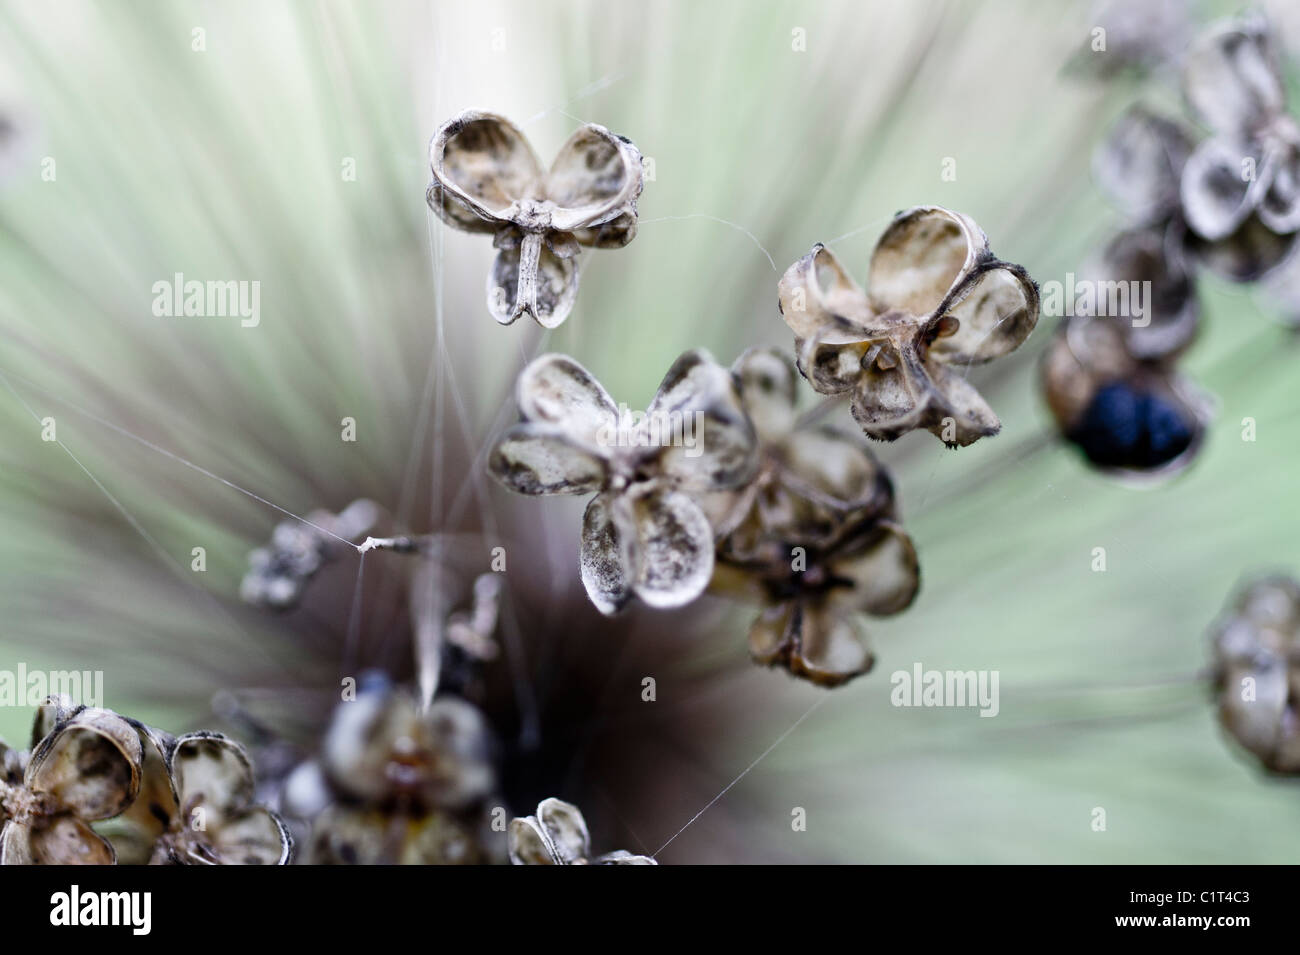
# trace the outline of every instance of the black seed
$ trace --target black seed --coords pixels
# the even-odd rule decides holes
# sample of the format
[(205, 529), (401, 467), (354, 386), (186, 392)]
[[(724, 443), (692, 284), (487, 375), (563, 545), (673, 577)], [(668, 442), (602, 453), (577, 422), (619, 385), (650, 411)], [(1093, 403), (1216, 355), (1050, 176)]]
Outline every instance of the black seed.
[(1176, 458), (1190, 446), (1194, 438), (1195, 424), (1183, 410), (1161, 395), (1120, 381), (1101, 388), (1090, 403), (1080, 423), (1068, 437), (1079, 446), (1091, 461), (1100, 466), (1147, 470), (1157, 468)]

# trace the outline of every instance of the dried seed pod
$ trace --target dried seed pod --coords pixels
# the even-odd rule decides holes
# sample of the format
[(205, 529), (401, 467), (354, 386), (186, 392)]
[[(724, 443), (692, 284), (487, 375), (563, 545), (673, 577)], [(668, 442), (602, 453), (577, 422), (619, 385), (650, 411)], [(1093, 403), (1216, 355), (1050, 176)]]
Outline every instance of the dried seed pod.
[(354, 541), (367, 533), (378, 521), (379, 509), (374, 502), (360, 498), (336, 515), (323, 510), (312, 511), (304, 521), (290, 520), (276, 524), (269, 547), (255, 549), (249, 556), (249, 569), (241, 582), (240, 597), (247, 602), (276, 610), (289, 610), (299, 602), (307, 584), (323, 565), (338, 554), (343, 541)]
[(44, 725), (53, 713), (59, 718), (33, 749), (19, 782), (0, 782), (0, 817), (4, 820), (0, 835), (0, 865), (51, 864), (114, 864), (117, 858), (111, 844), (91, 828), (90, 823), (115, 817), (132, 803), (140, 789), (142, 766), (141, 743), (133, 727), (119, 715), (100, 708), (66, 706), (66, 701), (53, 700), (37, 714), (38, 725)]
[(1222, 21), (1214, 25), (1190, 47), (1183, 65), (1183, 90), (1190, 107), (1214, 133), (1192, 152), (1183, 169), (1180, 192), (1185, 220), (1201, 242), (1196, 246), (1210, 267), (1237, 281), (1254, 280), (1277, 266), (1290, 250), (1294, 235), (1300, 228), (1300, 128), (1286, 112), (1285, 90), (1269, 30), (1262, 18), (1250, 16)]
[(631, 142), (594, 123), (581, 126), (561, 149), (548, 172), (544, 170), (522, 131), (501, 115), (469, 109), (443, 124), (430, 143), (430, 162), (433, 178), (426, 195), (429, 206), (449, 225), (465, 231), (494, 233), (494, 246), (499, 250), (487, 283), (488, 310), (500, 324), (510, 324), (526, 313), (548, 329), (558, 326), (569, 315), (578, 289), (578, 247), (617, 248), (630, 242), (636, 231), (636, 201), (643, 187), (641, 154)]
[(1124, 111), (1093, 154), (1093, 174), (1099, 185), (1128, 219), (1136, 226), (1161, 226), (1180, 214), (1180, 186), (1184, 164), (1193, 149), (1192, 134), (1182, 123), (1158, 114), (1139, 104)]
[(494, 861), (485, 847), (490, 840), (490, 822), (485, 817), (473, 824), (452, 813), (435, 811), (419, 815), (397, 815), (374, 808), (334, 805), (323, 811), (312, 826), (311, 863), (319, 865), (477, 865)]
[(490, 736), (483, 716), (472, 704), (450, 697), (436, 701), (423, 713), (410, 694), (383, 681), (370, 681), (355, 700), (338, 706), (322, 743), (321, 762), (326, 776), (337, 792), (372, 805), (404, 804), (418, 809), (460, 809), (484, 797), (495, 786), (495, 773), (490, 760)]
[(1199, 449), (1209, 415), (1207, 403), (1168, 361), (1139, 361), (1127, 349), (1125, 331), (1117, 320), (1106, 318), (1074, 318), (1066, 321), (1045, 353), (1041, 369), (1045, 398), (1063, 436), (1080, 448), (1090, 461), (1102, 469), (1132, 476), (1169, 476), (1187, 467)]
[(657, 865), (655, 858), (619, 850), (592, 858), (589, 832), (583, 815), (576, 806), (555, 798), (549, 798), (539, 803), (535, 815), (512, 819), (508, 829), (509, 860), (516, 865)]
[(1106, 311), (1106, 315), (1124, 335), (1126, 349), (1138, 360), (1172, 359), (1186, 350), (1196, 337), (1200, 322), (1200, 308), (1194, 276), (1184, 253), (1185, 228), (1176, 220), (1166, 225), (1124, 231), (1113, 237), (1100, 252), (1095, 263), (1089, 268), (1098, 297), (1107, 289), (1135, 290), (1146, 298), (1140, 316), (1135, 304), (1130, 302), (1126, 315), (1122, 307), (1116, 315)]
[(967, 216), (929, 205), (900, 213), (882, 235), (871, 257), (868, 292), (861, 291), (826, 247), (819, 245), (787, 271), (778, 285), (783, 318), (795, 334), (801, 372), (822, 395), (851, 394), (851, 412), (869, 438), (891, 441), (916, 428), (928, 429), (951, 447), (963, 446), (1000, 431), (1000, 422), (982, 397), (964, 378), (968, 368), (1014, 351), (1032, 331), (1039, 314), (1039, 291), (1022, 267), (998, 261), (989, 250), (986, 236)]
[(286, 825), (274, 811), (255, 803), (255, 785), (252, 767), (244, 748), (221, 733), (202, 731), (175, 737), (139, 723), (135, 724), (145, 754), (144, 779), (139, 798), (109, 832), (122, 862), (135, 863), (197, 865), (287, 865), (292, 857), (293, 842)]
[(912, 541), (899, 525), (889, 520), (868, 519), (826, 548), (788, 548), (782, 559), (763, 563), (719, 562), (712, 586), (719, 593), (756, 600), (767, 605), (751, 627), (749, 638), (751, 657), (760, 664), (785, 667), (792, 674), (822, 686), (835, 687), (869, 671), (875, 660), (854, 615), (860, 613), (883, 617), (904, 611), (919, 591), (919, 566)]
[(499, 858), (500, 850), (488, 824), (487, 814), (497, 781), (491, 758), (491, 737), (483, 714), (468, 702), (452, 697), (439, 698), (422, 711), (414, 697), (379, 674), (367, 674), (355, 700), (339, 704), (324, 738), (319, 760), (303, 765), (288, 778), (295, 788), (286, 790), (286, 810), (311, 820), (309, 862), (324, 864), (444, 864), (490, 862)]
[(590, 599), (602, 613), (613, 614), (635, 595), (652, 607), (679, 607), (697, 598), (707, 585), (714, 565), (713, 531), (696, 497), (750, 481), (757, 464), (757, 443), (753, 427), (742, 409), (733, 378), (703, 350), (684, 353), (670, 369), (644, 417), (627, 422), (602, 386), (571, 357), (547, 354), (531, 363), (521, 374), (516, 387), (522, 423), (509, 430), (492, 450), (488, 469), (511, 490), (532, 495), (596, 493), (584, 513), (580, 554), (580, 575)]
[(1214, 669), (1221, 723), (1240, 745), (1260, 760), (1270, 771), (1289, 774), (1300, 773), (1300, 583), (1290, 576), (1279, 575), (1260, 578), (1240, 588), (1235, 599), (1216, 622), (1211, 633)]
[(702, 501), (718, 541), (718, 559), (744, 563), (786, 561), (791, 545), (825, 547), (869, 518), (893, 516), (893, 488), (888, 475), (866, 448), (830, 427), (796, 428), (795, 388), (799, 375), (791, 358), (774, 348), (753, 348), (744, 353), (732, 366), (743, 408), (753, 423), (760, 443), (758, 468), (753, 479), (743, 486), (706, 496)]

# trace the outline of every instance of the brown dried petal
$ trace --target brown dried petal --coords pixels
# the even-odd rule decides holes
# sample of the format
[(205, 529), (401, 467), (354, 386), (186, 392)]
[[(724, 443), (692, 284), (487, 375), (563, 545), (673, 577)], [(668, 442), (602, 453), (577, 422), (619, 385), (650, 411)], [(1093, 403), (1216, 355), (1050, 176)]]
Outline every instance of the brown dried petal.
[(1181, 124), (1155, 114), (1140, 105), (1129, 108), (1115, 124), (1093, 156), (1093, 172), (1101, 187), (1130, 219), (1143, 223), (1159, 220), (1178, 207), (1181, 174), (1193, 144)]
[(1270, 628), (1287, 631), (1300, 637), (1300, 583), (1291, 577), (1275, 575), (1254, 581), (1239, 594), (1235, 604), (1239, 613), (1257, 628)]
[(742, 406), (734, 378), (704, 350), (692, 350), (681, 355), (667, 373), (648, 409), (644, 423), (655, 430), (660, 443), (670, 441), (659, 456), (659, 468), (685, 490), (711, 491), (744, 484), (752, 477), (757, 464), (757, 439), (752, 425)]
[(542, 327), (550, 329), (559, 326), (571, 311), (576, 298), (578, 286), (578, 273), (575, 258), (560, 258), (543, 241), (539, 234), (529, 232), (517, 248), (505, 248), (498, 252), (487, 280), (487, 297), (489, 311), (500, 324), (509, 325), (523, 315), (531, 315)]
[(1123, 330), (1110, 319), (1076, 318), (1062, 324), (1044, 354), (1041, 368), (1045, 398), (1061, 430), (1067, 434), (1074, 429), (1101, 384), (1127, 378), (1135, 370), (1135, 362), (1125, 345)]
[(1252, 282), (1264, 277), (1284, 263), (1295, 247), (1298, 234), (1280, 235), (1265, 226), (1257, 216), (1251, 215), (1230, 236), (1218, 241), (1204, 241), (1193, 235), (1189, 236), (1189, 247), (1198, 261), (1212, 271), (1235, 282)]
[(824, 395), (833, 396), (852, 391), (861, 379), (863, 358), (872, 346), (866, 341), (838, 344), (823, 344), (814, 338), (795, 341), (798, 354), (798, 367), (816, 391)]
[(1142, 288), (1147, 289), (1145, 324), (1140, 324), (1136, 314), (1128, 321), (1124, 316), (1114, 317), (1115, 322), (1122, 323), (1127, 349), (1136, 358), (1143, 360), (1165, 359), (1179, 354), (1189, 346), (1198, 331), (1200, 312), (1194, 281), (1184, 262), (1180, 249), (1183, 230), (1175, 225), (1167, 229), (1138, 229), (1120, 233), (1107, 244), (1094, 271), (1101, 282), (1143, 283)]
[(140, 786), (142, 751), (140, 740), (134, 728), (116, 713), (98, 708), (83, 708), (59, 725), (33, 752), (25, 776), (25, 787), (33, 793), (52, 795), (60, 805), (87, 821), (106, 819), (119, 813), (135, 798)]
[(434, 701), (423, 717), (429, 729), (431, 750), (435, 755), (430, 774), (428, 800), (440, 808), (461, 809), (486, 796), (495, 784), (495, 774), (489, 756), (489, 729), (485, 717), (479, 709), (466, 701), (453, 697), (446, 697)]
[(999, 419), (976, 388), (968, 382), (963, 372), (951, 366), (929, 363), (925, 367), (929, 370), (934, 391), (926, 418), (928, 429), (950, 445), (967, 446), (980, 438), (996, 434), (1002, 429)]
[(603, 430), (616, 426), (618, 411), (611, 397), (594, 377), (580, 364), (567, 356), (553, 353), (541, 356), (530, 363), (519, 376), (516, 387), (520, 415), (526, 420), (562, 429), (577, 444), (593, 449), (600, 447), (599, 436)]
[(508, 849), (511, 862), (515, 865), (556, 865), (565, 864), (557, 856), (537, 819), (532, 816), (512, 819), (508, 827)]
[(137, 796), (128, 808), (110, 824), (111, 828), (106, 833), (115, 848), (120, 864), (136, 865), (148, 863), (153, 855), (158, 839), (174, 825), (178, 811), (178, 802), (165, 755), (176, 743), (164, 734), (142, 724), (135, 724), (141, 741), (143, 755), (141, 785)]
[(576, 806), (555, 798), (548, 798), (537, 806), (536, 819), (546, 834), (548, 840), (561, 864), (570, 864), (586, 860), (590, 854), (590, 837), (584, 818)]
[(181, 805), (199, 803), (209, 810), (224, 814), (246, 806), (253, 800), (254, 780), (251, 764), (242, 746), (221, 734), (202, 731), (183, 735), (178, 738), (168, 757), (168, 763)]
[(1249, 138), (1285, 108), (1285, 94), (1276, 55), (1266, 23), (1255, 17), (1244, 17), (1219, 22), (1195, 41), (1186, 52), (1183, 63), (1183, 89), (1189, 104), (1203, 122), (1216, 131)]
[(987, 238), (974, 221), (965, 215), (934, 206), (921, 206), (901, 212), (884, 231), (873, 252), (869, 270), (868, 291), (878, 311), (896, 309), (913, 316), (925, 316), (935, 311), (947, 295), (988, 252)]
[(863, 634), (849, 616), (841, 614), (815, 601), (790, 601), (765, 610), (754, 623), (750, 632), (750, 651), (755, 662), (767, 665), (783, 665), (794, 675), (826, 687), (839, 686), (871, 669), (874, 659)]
[(510, 490), (523, 494), (538, 495), (590, 493), (599, 490), (606, 478), (607, 468), (605, 460), (593, 453), (573, 444), (564, 430), (553, 426), (525, 422), (510, 428), (492, 450), (488, 464), (490, 472)]
[[(551, 222), (555, 229), (574, 232), (582, 244), (600, 244), (607, 247), (625, 244), (634, 236), (635, 202), (643, 187), (643, 173), (640, 153), (631, 142), (615, 135), (603, 126), (588, 124), (578, 129), (560, 150), (547, 176), (545, 187), (546, 197), (560, 207), (552, 213)], [(606, 232), (598, 227), (623, 220)], [(631, 224), (625, 222), (629, 214), (633, 217)]]
[(912, 540), (898, 524), (882, 520), (850, 553), (832, 558), (829, 568), (834, 577), (852, 581), (853, 587), (833, 587), (827, 602), (828, 607), (848, 612), (857, 611), (883, 616), (899, 613), (911, 605), (919, 589), (919, 564)]
[[(1300, 771), (1300, 749), (1294, 741), (1287, 747), (1284, 730), (1288, 708), (1289, 689), (1285, 662), (1272, 658), (1264, 665), (1228, 668), (1223, 677), (1223, 690), (1220, 697), (1220, 715), (1225, 726), (1238, 742), (1272, 768), (1285, 772)], [(1253, 699), (1246, 699), (1244, 681), (1248, 678), (1253, 681)]]
[(437, 191), (430, 190), (430, 205), (451, 224), (463, 228), (477, 228), (474, 218), (498, 225), (508, 219), (516, 200), (530, 197), (539, 189), (542, 172), (540, 164), (522, 132), (505, 118), (489, 112), (467, 110), (445, 123), (434, 136), (430, 146), (430, 163)]
[(1181, 195), (1184, 215), (1190, 227), (1201, 237), (1208, 240), (1221, 240), (1234, 233), (1250, 215), (1254, 206), (1258, 179), (1248, 177), (1247, 161), (1259, 172), (1260, 155), (1258, 149), (1221, 138), (1210, 138), (1199, 145), (1186, 162), (1181, 182)]
[(875, 321), (875, 316), (865, 293), (848, 274), (830, 250), (817, 243), (810, 252), (792, 265), (784, 274), (778, 284), (778, 299), (783, 318), (796, 337), (834, 344), (860, 341), (871, 336), (869, 329)]
[[(869, 451), (831, 427), (798, 430), (790, 434), (779, 450), (781, 465), (780, 485), (802, 506), (795, 509), (794, 521), (788, 525), (774, 513), (767, 514), (765, 523), (770, 527), (780, 528), (779, 534), (795, 542), (811, 529), (817, 534), (837, 527), (817, 528), (824, 519), (841, 526), (857, 516), (885, 514), (893, 507), (892, 485), (884, 471)], [(824, 513), (809, 514), (809, 509)]]
[(580, 576), (589, 597), (599, 611), (607, 615), (615, 613), (627, 603), (631, 595), (632, 549), (636, 531), (626, 517), (624, 530), (617, 527), (615, 514), (620, 502), (615, 494), (599, 494), (590, 501), (584, 513), (580, 551)]
[(789, 433), (797, 419), (795, 411), (798, 373), (792, 358), (785, 351), (769, 347), (751, 347), (732, 364), (732, 373), (737, 381), (743, 407), (753, 425), (757, 437), (764, 442), (774, 441)]
[(699, 505), (686, 493), (651, 487), (634, 496), (632, 503), (636, 532), (632, 589), (639, 598), (652, 607), (663, 608), (682, 606), (696, 599), (707, 587), (714, 568), (714, 549), (712, 529)]
[(1259, 174), (1261, 182), (1267, 184), (1259, 196), (1256, 205), (1256, 212), (1262, 223), (1271, 230), (1280, 234), (1292, 233), (1300, 229), (1300, 145), (1292, 141), (1280, 144), (1266, 156), (1264, 167)]
[(115, 865), (116, 858), (112, 845), (83, 821), (71, 815), (61, 815), (45, 827), (38, 829), (11, 822), (6, 822), (0, 835), (0, 865)]
[(957, 319), (959, 323), (955, 333), (936, 338), (928, 352), (935, 360), (964, 365), (986, 362), (1011, 352), (1022, 344), (1035, 327), (1040, 311), (1038, 290), (1023, 268), (1013, 265), (997, 264), (972, 273), (955, 295), (959, 300), (945, 311), (945, 316)]
[(638, 219), (636, 212), (626, 212), (607, 222), (586, 228), (577, 228), (571, 233), (579, 244), (590, 248), (605, 249), (619, 248), (630, 243), (637, 233)]
[(32, 732), (30, 738), (29, 748), (35, 750), (44, 738), (50, 734), (58, 724), (70, 718), (80, 707), (66, 694), (55, 694), (45, 698), (38, 707), (33, 720)]
[(215, 824), (210, 824), (209, 841), (219, 863), (225, 865), (285, 865), (289, 863), (293, 842), (283, 823), (276, 814), (260, 806), (227, 815)]

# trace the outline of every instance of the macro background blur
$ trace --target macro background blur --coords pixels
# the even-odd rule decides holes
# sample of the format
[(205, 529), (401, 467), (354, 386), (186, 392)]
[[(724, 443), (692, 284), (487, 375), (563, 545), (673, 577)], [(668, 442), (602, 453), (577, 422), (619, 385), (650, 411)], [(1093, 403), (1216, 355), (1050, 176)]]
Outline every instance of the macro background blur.
[[(875, 672), (831, 693), (750, 665), (743, 636), (753, 611), (709, 598), (678, 614), (636, 608), (612, 624), (590, 610), (575, 579), (580, 501), (516, 499), (483, 478), (473, 461), (494, 429), (514, 420), (512, 381), (530, 354), (561, 350), (587, 365), (619, 401), (642, 408), (679, 352), (703, 346), (727, 364), (749, 344), (791, 345), (775, 304), (777, 277), (817, 241), (828, 242), (860, 281), (878, 233), (898, 209), (936, 203), (971, 214), (1002, 258), (1023, 264), (1038, 281), (1063, 281), (1119, 221), (1091, 180), (1091, 150), (1122, 107), (1141, 97), (1177, 110), (1169, 82), (1098, 76), (1078, 63), (1096, 21), (1088, 5), (1035, 2), (474, 2), (55, 3), (2, 1), (0, 13), (0, 376), (0, 586), (0, 668), (103, 669), (107, 706), (175, 729), (212, 724), (212, 694), (233, 691), (270, 724), (305, 738), (351, 663), (410, 671), (398, 556), (368, 561), (354, 626), (355, 555), (315, 583), (310, 607), (282, 618), (241, 606), (236, 595), (248, 554), (284, 515), (115, 429), (146, 440), (298, 515), (370, 496), (407, 528), (476, 530), (456, 557), (467, 575), (487, 569), (489, 546), (507, 540), (514, 629), (489, 708), (510, 739), (533, 710), (543, 752), (509, 784), (517, 811), (550, 794), (581, 803), (603, 846), (653, 852), (752, 764), (753, 768), (663, 851), (663, 862), (1292, 862), (1300, 855), (1300, 800), (1294, 784), (1265, 778), (1219, 731), (1205, 680), (1206, 629), (1243, 573), (1300, 566), (1298, 341), (1258, 297), (1207, 278), (1204, 331), (1182, 367), (1219, 402), (1205, 451), (1186, 475), (1154, 489), (1135, 489), (1090, 472), (1076, 452), (1053, 441), (1034, 366), (1056, 320), (1048, 315), (1021, 351), (972, 375), (1004, 422), (1002, 435), (953, 452), (922, 432), (875, 449), (890, 466), (922, 564), (922, 595), (905, 615), (868, 623), (879, 653)], [(584, 252), (580, 298), (562, 328), (498, 327), (483, 303), (491, 242), (447, 229), (426, 210), (427, 141), (439, 124), (465, 107), (492, 109), (520, 123), (546, 162), (579, 122), (597, 122), (632, 139), (654, 163), (636, 240), (619, 252)], [(888, 674), (913, 667), (999, 670), (1001, 714), (891, 707)], [(152, 285), (175, 275), (261, 282), (261, 321), (154, 317)], [(0, 737), (25, 742), (31, 710), (0, 707)], [(42, 417), (54, 416), (63, 447), (41, 440)], [(1194, 4), (1194, 23), (1236, 7)], [(206, 548), (207, 572), (190, 571), (192, 547)], [(357, 419), (358, 441), (339, 440), (344, 416)], [(640, 701), (645, 675), (657, 678), (658, 701)], [(1257, 420), (1257, 442), (1241, 441), (1242, 418)], [(793, 808), (807, 810), (807, 832), (791, 830)], [(1107, 548), (1107, 572), (1090, 569), (1097, 546)], [(1106, 809), (1107, 831), (1092, 831), (1093, 808)]]

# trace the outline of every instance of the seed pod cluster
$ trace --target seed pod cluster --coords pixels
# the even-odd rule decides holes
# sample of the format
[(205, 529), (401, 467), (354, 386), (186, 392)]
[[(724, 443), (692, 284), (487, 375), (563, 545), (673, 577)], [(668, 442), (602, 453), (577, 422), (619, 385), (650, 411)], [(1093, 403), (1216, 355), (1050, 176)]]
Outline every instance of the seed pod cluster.
[(310, 836), (305, 861), (316, 864), (475, 864), (493, 861), (500, 841), (491, 839), (490, 814), (496, 783), (491, 734), (482, 712), (467, 701), (447, 695), (422, 708), (413, 695), (375, 672), (365, 677), (354, 700), (339, 703), (323, 738), (319, 755), (297, 767), (284, 783), (282, 807), (286, 815), (309, 824)]
[(219, 733), (197, 732), (176, 737), (105, 709), (77, 705), (64, 696), (49, 697), (37, 710), (30, 753), (18, 753), (0, 743), (0, 821), (0, 864), (288, 864), (294, 844), (279, 815), (255, 803), (252, 769), (243, 747)]
[(897, 521), (892, 480), (865, 447), (829, 426), (800, 426), (795, 411), (797, 372), (790, 358), (774, 348), (748, 350), (732, 367), (737, 386), (760, 441), (760, 464), (755, 479), (741, 489), (715, 494), (708, 505), (718, 539), (713, 591), (758, 603), (764, 608), (749, 630), (751, 658), (762, 665), (783, 667), (796, 676), (824, 686), (837, 686), (869, 670), (874, 659), (855, 617), (859, 612), (877, 616), (899, 613), (912, 603), (919, 587), (919, 567), (913, 543)]
[(1214, 674), (1220, 721), (1226, 731), (1270, 771), (1287, 774), (1300, 773), (1300, 582), (1288, 575), (1271, 575), (1245, 584), (1212, 628), (1211, 635)]
[[(1268, 23), (1253, 15), (1216, 22), (1192, 43), (1181, 56), (1181, 88), (1194, 118), (1211, 133), (1199, 140), (1192, 125), (1136, 105), (1122, 115), (1093, 157), (1096, 181), (1128, 219), (1124, 228), (1104, 245), (1085, 271), (1097, 298), (1084, 315), (1070, 309), (1044, 359), (1041, 383), (1060, 432), (1096, 466), (1115, 473), (1168, 475), (1184, 469), (1194, 458), (1209, 417), (1209, 403), (1178, 371), (1177, 362), (1196, 337), (1201, 315), (1195, 284), (1202, 268), (1236, 283), (1267, 282), (1289, 308), (1294, 303), (1289, 276), (1300, 268), (1294, 250), (1300, 227), (1300, 128), (1286, 110), (1285, 88)], [(1145, 297), (1142, 310), (1113, 306), (1119, 292)], [(1102, 298), (1112, 293), (1110, 312)]]

